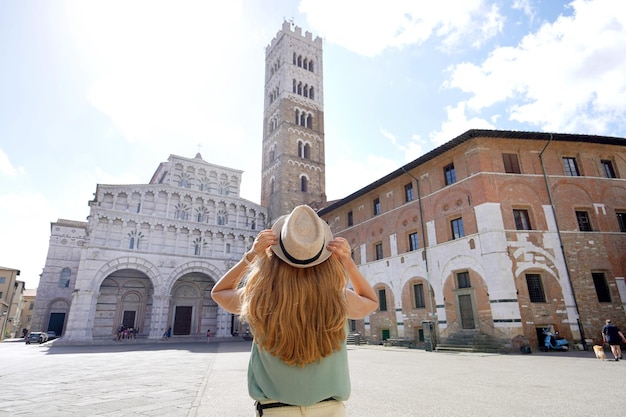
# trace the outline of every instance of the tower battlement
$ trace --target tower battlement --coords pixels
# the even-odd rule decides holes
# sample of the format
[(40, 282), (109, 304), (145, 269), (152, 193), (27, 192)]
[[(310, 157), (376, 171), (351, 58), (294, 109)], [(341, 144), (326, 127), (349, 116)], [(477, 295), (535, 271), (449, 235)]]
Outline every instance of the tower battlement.
[(266, 53), (269, 53), (277, 44), (280, 41), (282, 33), (293, 33), (303, 38), (308, 42), (317, 45), (321, 48), (322, 44), (322, 37), (316, 36), (314, 40), (312, 33), (306, 30), (303, 36), (302, 32), (302, 28), (293, 24), (290, 22), (285, 20), (282, 25), (282, 28), (272, 40), (270, 44), (266, 48)]

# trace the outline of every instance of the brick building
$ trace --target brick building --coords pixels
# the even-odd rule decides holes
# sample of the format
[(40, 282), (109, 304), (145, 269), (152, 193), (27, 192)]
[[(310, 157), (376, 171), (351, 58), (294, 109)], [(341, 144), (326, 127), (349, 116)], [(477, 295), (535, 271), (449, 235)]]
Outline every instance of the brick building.
[(369, 185), (319, 211), (335, 234), (347, 238), (352, 245), (354, 258), (379, 296), (379, 307), (360, 330), (373, 341), (394, 337), (411, 339), (418, 343), (423, 340), (424, 322), (432, 321), (439, 342), (462, 334), (476, 337), (485, 335), (505, 346), (521, 336), (537, 347), (543, 328), (550, 326), (569, 340), (598, 339), (605, 319), (609, 317), (621, 327), (626, 325), (624, 310), (626, 289), (626, 140), (612, 137), (486, 130), (470, 130)]

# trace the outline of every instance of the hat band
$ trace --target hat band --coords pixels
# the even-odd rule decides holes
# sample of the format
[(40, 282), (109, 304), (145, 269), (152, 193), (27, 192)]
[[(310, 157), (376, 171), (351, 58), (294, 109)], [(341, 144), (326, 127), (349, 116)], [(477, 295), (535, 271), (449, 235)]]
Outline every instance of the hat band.
[(317, 260), (321, 255), (325, 246), (325, 240), (320, 250), (314, 257), (304, 260), (302, 260), (295, 258), (291, 255), (289, 253), (283, 244), (282, 236), (279, 235), (279, 244), (286, 258), (291, 262), (298, 265), (306, 265), (311, 263)]

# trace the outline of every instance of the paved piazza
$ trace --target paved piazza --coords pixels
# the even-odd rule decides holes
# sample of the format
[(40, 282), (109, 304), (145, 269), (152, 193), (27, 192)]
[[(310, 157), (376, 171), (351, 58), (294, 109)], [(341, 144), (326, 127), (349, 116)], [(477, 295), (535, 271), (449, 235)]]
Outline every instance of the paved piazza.
[[(253, 417), (253, 403), (247, 395), (246, 372), (250, 342), (179, 343), (174, 341), (147, 343), (122, 342), (105, 345), (77, 346), (59, 346), (54, 342), (43, 345), (27, 345), (22, 342), (6, 341), (0, 344), (0, 416), (185, 416)], [(511, 355), (427, 352), (418, 350), (372, 346), (348, 347), (353, 387), (352, 397), (346, 404), (350, 417), (446, 416), (569, 416), (598, 416), (619, 415), (626, 407), (626, 362), (599, 361), (589, 352), (515, 354)]]

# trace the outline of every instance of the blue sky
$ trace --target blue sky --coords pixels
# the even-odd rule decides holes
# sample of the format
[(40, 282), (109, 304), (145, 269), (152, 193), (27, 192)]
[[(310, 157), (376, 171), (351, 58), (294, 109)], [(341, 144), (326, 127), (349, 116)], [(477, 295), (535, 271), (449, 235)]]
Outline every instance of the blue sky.
[(324, 39), (324, 95), (328, 199), (340, 199), (471, 128), (566, 132), (626, 137), (626, 13), (620, 0), (448, 0), (431, 1), (309, 0), (149, 1), (18, 1), (0, 0), (0, 266), (20, 269), (27, 288), (35, 288), (46, 259), (51, 223), (59, 218), (84, 221), (97, 184), (147, 184), (159, 164), (173, 154), (192, 157), (199, 151), (208, 162), (243, 170), (242, 197), (260, 202), (260, 182), (265, 48), (286, 19)]

